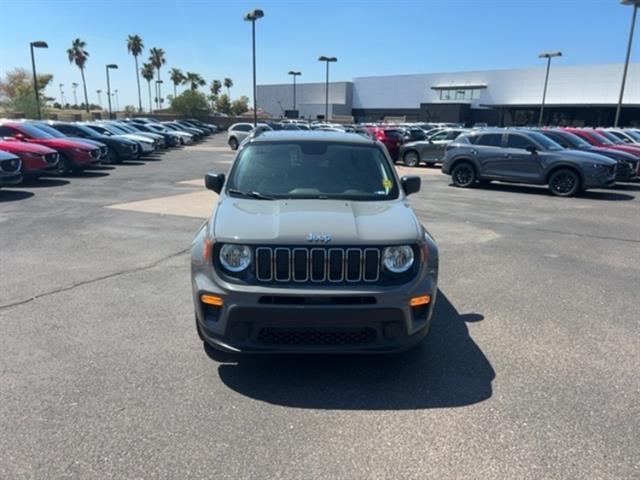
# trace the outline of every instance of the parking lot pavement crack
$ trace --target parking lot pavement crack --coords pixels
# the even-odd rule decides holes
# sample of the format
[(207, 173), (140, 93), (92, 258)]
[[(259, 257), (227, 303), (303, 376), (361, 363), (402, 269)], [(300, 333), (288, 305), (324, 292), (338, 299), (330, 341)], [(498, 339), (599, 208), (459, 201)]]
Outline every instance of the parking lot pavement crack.
[(65, 286), (54, 289), (46, 292), (40, 293), (26, 299), (21, 300), (6, 304), (0, 305), (0, 311), (13, 307), (26, 304), (38, 299), (75, 289), (75, 288), (109, 279), (123, 275), (148, 270), (156, 267), (162, 263), (184, 254), (191, 250), (189, 247), (165, 256), (150, 263), (129, 269), (124, 269), (104, 275), (84, 280)]

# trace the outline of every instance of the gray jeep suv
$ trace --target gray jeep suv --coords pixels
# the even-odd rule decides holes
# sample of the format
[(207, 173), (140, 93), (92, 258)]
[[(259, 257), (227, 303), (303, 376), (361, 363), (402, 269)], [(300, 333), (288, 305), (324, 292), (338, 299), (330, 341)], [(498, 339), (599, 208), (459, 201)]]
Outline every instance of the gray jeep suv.
[(446, 147), (442, 169), (443, 173), (451, 175), (453, 184), (459, 187), (472, 187), (476, 182), (487, 183), (493, 180), (508, 182), (547, 185), (552, 193), (559, 196), (572, 196), (585, 189), (608, 187), (615, 183), (616, 161), (599, 154), (589, 152), (565, 150), (562, 146), (538, 132), (525, 130), (489, 129), (462, 136)]
[(192, 285), (197, 331), (206, 346), (231, 352), (391, 352), (405, 349), (420, 341), (428, 332), (437, 292), (438, 250), (435, 241), (421, 224), (408, 203), (406, 196), (420, 189), (420, 177), (398, 177), (383, 144), (353, 133), (291, 131), (265, 132), (248, 141), (240, 149), (228, 175), (210, 173), (205, 176), (206, 187), (220, 194), (214, 212), (195, 235), (191, 249)]

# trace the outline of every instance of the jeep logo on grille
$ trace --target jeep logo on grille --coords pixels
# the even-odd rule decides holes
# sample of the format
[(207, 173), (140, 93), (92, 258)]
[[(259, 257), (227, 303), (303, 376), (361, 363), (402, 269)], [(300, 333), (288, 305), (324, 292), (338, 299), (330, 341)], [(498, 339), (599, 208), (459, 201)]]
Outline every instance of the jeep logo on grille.
[(327, 243), (331, 241), (331, 235), (327, 234), (319, 234), (309, 233), (307, 237), (307, 241), (309, 242), (318, 243)]

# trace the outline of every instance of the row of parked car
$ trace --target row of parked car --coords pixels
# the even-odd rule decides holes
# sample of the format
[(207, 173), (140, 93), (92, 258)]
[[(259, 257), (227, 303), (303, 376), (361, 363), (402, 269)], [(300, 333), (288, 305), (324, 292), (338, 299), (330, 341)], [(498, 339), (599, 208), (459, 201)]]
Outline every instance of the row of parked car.
[(560, 196), (572, 196), (587, 189), (612, 187), (616, 182), (636, 181), (640, 173), (640, 130), (628, 129), (588, 129), (566, 128), (542, 129), (494, 129), (468, 130), (443, 146), (442, 172), (451, 175), (453, 184), (459, 187), (470, 187), (495, 181), (547, 185), (552, 194)]
[(132, 118), (119, 120), (88, 122), (73, 122), (18, 120), (0, 120), (0, 187), (18, 184), (25, 179), (33, 179), (44, 175), (67, 174), (83, 170), (101, 163), (117, 164), (127, 160), (134, 160), (167, 148), (192, 144), (217, 131), (217, 127), (195, 119), (161, 122), (148, 118)]

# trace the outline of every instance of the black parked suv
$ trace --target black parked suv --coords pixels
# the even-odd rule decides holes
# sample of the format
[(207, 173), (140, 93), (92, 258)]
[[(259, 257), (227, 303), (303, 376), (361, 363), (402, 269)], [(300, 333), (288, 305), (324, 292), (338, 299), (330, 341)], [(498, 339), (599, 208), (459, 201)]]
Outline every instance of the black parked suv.
[(75, 123), (55, 122), (50, 122), (48, 125), (66, 136), (84, 139), (94, 140), (104, 144), (109, 148), (105, 159), (109, 163), (120, 163), (125, 160), (138, 159), (140, 152), (140, 146), (134, 141), (123, 138), (106, 136), (84, 125)]
[(560, 145), (538, 132), (526, 130), (489, 129), (462, 136), (446, 147), (442, 169), (443, 173), (451, 175), (454, 186), (471, 188), (476, 182), (487, 183), (493, 180), (508, 182), (547, 185), (552, 193), (559, 196), (572, 196), (585, 189), (610, 187), (615, 183), (616, 161), (602, 155), (588, 152), (566, 150)]
[(640, 160), (632, 154), (618, 150), (609, 149), (595, 146), (589, 143), (577, 135), (563, 130), (539, 130), (542, 134), (554, 141), (563, 147), (568, 149), (584, 151), (603, 155), (617, 161), (616, 176), (616, 180), (625, 181), (634, 179), (638, 170), (638, 164)]

